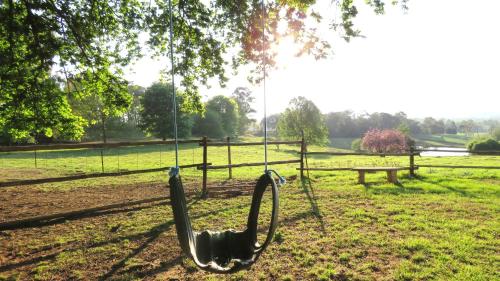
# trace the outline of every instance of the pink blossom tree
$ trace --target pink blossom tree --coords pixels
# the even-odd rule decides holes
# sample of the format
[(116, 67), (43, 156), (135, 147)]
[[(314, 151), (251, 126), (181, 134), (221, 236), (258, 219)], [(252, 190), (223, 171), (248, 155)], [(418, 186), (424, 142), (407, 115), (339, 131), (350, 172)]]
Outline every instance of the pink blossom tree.
[(362, 147), (367, 150), (374, 153), (400, 153), (404, 152), (409, 149), (408, 144), (408, 137), (398, 130), (388, 129), (381, 130), (377, 129), (371, 129), (367, 131), (362, 139)]

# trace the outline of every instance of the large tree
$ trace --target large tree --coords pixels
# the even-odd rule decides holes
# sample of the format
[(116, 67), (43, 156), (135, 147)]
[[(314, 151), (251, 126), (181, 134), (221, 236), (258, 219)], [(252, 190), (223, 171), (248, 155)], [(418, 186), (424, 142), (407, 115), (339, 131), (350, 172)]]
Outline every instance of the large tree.
[(443, 120), (437, 120), (431, 117), (425, 117), (423, 121), (422, 126), (424, 130), (427, 134), (444, 134), (445, 132), (445, 124)]
[[(163, 140), (174, 137), (173, 98), (173, 88), (172, 84), (155, 83), (146, 90), (142, 99), (141, 100), (141, 109), (140, 114), (141, 116), (140, 127), (148, 133)], [(181, 107), (184, 99), (184, 94), (177, 92), (177, 113), (178, 137), (183, 138), (190, 136), (192, 124), (190, 114), (183, 111)]]
[[(127, 93), (127, 86), (121, 69), (139, 57), (150, 54), (146, 50), (157, 56), (169, 55), (169, 10), (167, 0), (140, 1), (132, 0), (107, 1), (71, 0), (5, 0), (0, 2), (0, 92), (0, 124), (16, 113), (20, 107), (25, 107), (26, 115), (37, 115), (34, 109), (45, 105), (32, 102), (42, 100), (41, 96), (51, 93), (51, 86), (47, 86), (45, 82), (53, 72), (67, 81), (78, 80), (80, 85), (88, 85), (79, 90), (85, 95), (98, 94), (105, 100), (107, 95), (112, 95), (111, 101), (121, 103)], [(192, 110), (201, 110), (200, 97), (197, 93), (200, 84), (206, 84), (210, 78), (216, 77), (223, 86), (226, 80), (226, 65), (231, 64), (235, 69), (242, 64), (255, 63), (256, 74), (264, 65), (273, 66), (275, 53), (269, 51), (265, 57), (261, 50), (269, 49), (283, 37), (292, 36), (301, 47), (297, 54), (307, 54), (319, 58), (325, 57), (330, 46), (324, 38), (319, 38), (312, 23), (324, 20), (312, 7), (317, 1), (277, 0), (267, 2), (263, 11), (261, 1), (247, 0), (223, 1), (216, 0), (202, 1), (173, 0), (175, 69), (185, 93), (186, 103)], [(352, 0), (336, 0), (339, 15), (329, 15), (332, 27), (340, 31), (346, 40), (361, 34), (353, 25), (353, 19), (357, 14), (357, 9)], [(38, 116), (21, 121), (11, 130), (36, 134), (49, 128), (43, 124), (34, 125), (32, 119), (42, 118)], [(367, 3), (378, 13), (383, 13), (384, 1), (369, 1)], [(60, 102), (58, 112), (64, 111), (68, 117), (72, 117), (68, 106)], [(407, 0), (401, 0), (401, 4), (405, 7)], [(89, 86), (100, 84), (96, 90)], [(333, 21), (340, 17), (340, 22)]]
[(238, 128), (239, 135), (243, 135), (248, 129), (252, 123), (256, 121), (255, 119), (249, 117), (249, 114), (255, 113), (255, 111), (252, 107), (252, 103), (253, 103), (255, 99), (252, 95), (252, 92), (247, 88), (243, 87), (239, 87), (235, 89), (231, 97), (236, 101), (238, 105), (239, 119), (239, 130)]
[(356, 119), (352, 111), (345, 111), (341, 112), (332, 112), (327, 114), (325, 118), (326, 124), (329, 131), (329, 135), (331, 138), (336, 137), (334, 138), (345, 137), (358, 137), (363, 133), (360, 133), (358, 127), (356, 123)]
[(288, 139), (295, 139), (297, 140), (301, 138), (303, 132), (306, 142), (312, 144), (326, 144), (328, 141), (328, 131), (322, 114), (315, 104), (311, 101), (303, 97), (298, 97), (291, 100), (289, 106), (281, 116), (278, 123), (278, 131), (281, 137)]
[(278, 124), (281, 116), (280, 112), (276, 114), (273, 114), (266, 117), (268, 118), (262, 118), (260, 124), (260, 130), (256, 133), (260, 136), (264, 134), (264, 127), (267, 127), (267, 132), (268, 136), (276, 137), (279, 136), (278, 128)]
[[(27, 88), (20, 88), (18, 92), (14, 92), (4, 93), (1, 86), (0, 90), (0, 127), (2, 138), (2, 142), (8, 144), (34, 141), (39, 143), (43, 143), (58, 139), (61, 140), (77, 140), (83, 135), (85, 122), (83, 118), (74, 115), (69, 105), (66, 95), (54, 79), (51, 78), (37, 79), (37, 88), (33, 88), (32, 85), (26, 85)], [(25, 95), (14, 94), (21, 92)]]
[[(129, 108), (132, 100), (132, 96), (128, 91), (127, 85), (123, 82), (116, 81), (113, 77), (108, 74), (102, 73), (95, 73), (88, 72), (77, 75), (73, 78), (66, 81), (65, 89), (70, 100), (71, 107), (75, 115), (81, 116), (87, 121), (87, 125), (92, 127), (96, 126), (100, 127), (102, 141), (107, 143), (107, 131), (106, 127), (109, 119), (119, 117)], [(117, 84), (109, 84), (108, 81), (115, 81)]]
[(219, 113), (211, 109), (207, 109), (204, 115), (199, 115), (195, 116), (194, 123), (192, 131), (194, 135), (201, 136), (205, 136), (211, 138), (221, 138), (227, 136), (222, 126), (222, 121), (221, 117)]
[(129, 108), (125, 113), (123, 117), (125, 122), (130, 124), (132, 125), (139, 126), (140, 122), (140, 116), (141, 102), (140, 102), (144, 95), (146, 89), (140, 86), (134, 85), (130, 86), (129, 87), (129, 91), (133, 97), (132, 102)]
[(222, 95), (217, 95), (212, 98), (208, 101), (206, 105), (206, 109), (217, 113), (220, 117), (221, 126), (225, 135), (233, 137), (238, 135), (239, 121), (239, 111), (237, 102), (234, 99), (226, 97)]
[(115, 108), (116, 102), (108, 103), (103, 103), (102, 96), (95, 93), (88, 95), (79, 95), (77, 91), (72, 91), (69, 101), (74, 113), (84, 118), (87, 122), (83, 139), (87, 141), (102, 141), (106, 142), (108, 138), (135, 138), (139, 139), (145, 135), (139, 127), (140, 119), (140, 99), (143, 97), (145, 90), (142, 86), (130, 85), (128, 88), (132, 101), (127, 110), (125, 107)]

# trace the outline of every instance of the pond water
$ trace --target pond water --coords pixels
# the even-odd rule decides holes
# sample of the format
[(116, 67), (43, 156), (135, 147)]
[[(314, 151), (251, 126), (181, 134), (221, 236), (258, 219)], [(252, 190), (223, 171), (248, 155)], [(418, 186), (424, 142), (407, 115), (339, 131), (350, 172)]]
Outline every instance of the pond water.
[[(467, 152), (466, 153), (467, 149), (463, 148), (449, 147), (427, 147), (424, 149), (429, 149), (436, 150), (438, 151), (429, 151), (421, 152), (420, 156), (425, 157), (425, 156), (430, 157), (436, 157), (447, 156), (445, 157), (452, 156), (468, 156), (471, 154)], [(449, 150), (456, 151), (458, 152), (454, 152), (440, 151), (438, 150)]]

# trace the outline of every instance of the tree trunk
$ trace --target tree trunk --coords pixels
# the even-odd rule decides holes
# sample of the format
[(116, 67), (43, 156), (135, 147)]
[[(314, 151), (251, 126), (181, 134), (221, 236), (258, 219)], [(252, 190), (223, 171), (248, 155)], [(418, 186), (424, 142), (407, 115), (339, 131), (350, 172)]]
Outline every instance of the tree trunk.
[(106, 118), (104, 113), (102, 111), (101, 114), (101, 121), (102, 137), (103, 143), (107, 143), (106, 126)]

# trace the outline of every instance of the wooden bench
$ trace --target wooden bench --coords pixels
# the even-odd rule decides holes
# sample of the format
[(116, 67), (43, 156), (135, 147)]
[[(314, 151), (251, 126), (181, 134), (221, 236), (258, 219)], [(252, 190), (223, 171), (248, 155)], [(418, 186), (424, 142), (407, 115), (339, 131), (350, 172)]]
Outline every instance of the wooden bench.
[(409, 170), (409, 168), (407, 167), (355, 167), (350, 170), (357, 171), (358, 173), (358, 183), (361, 184), (365, 184), (365, 173), (371, 173), (383, 171), (387, 172), (387, 178), (388, 182), (393, 183), (398, 183), (397, 176), (397, 171), (404, 170)]

